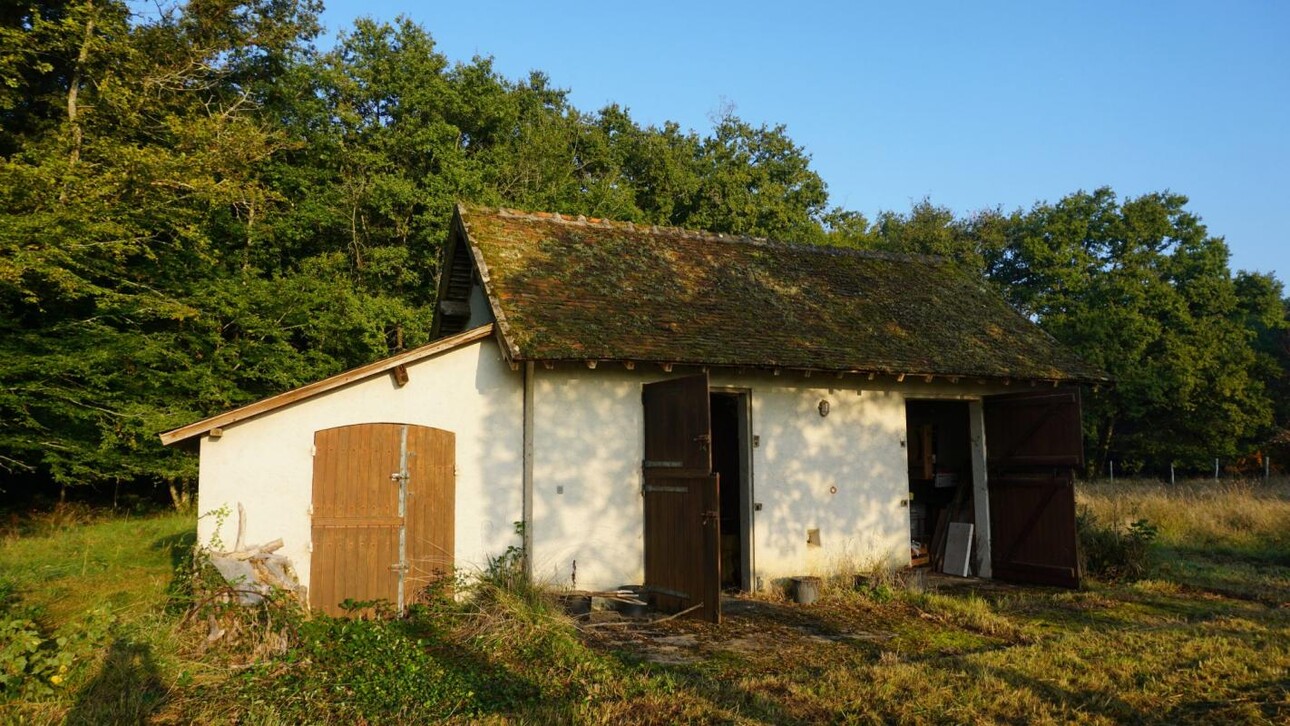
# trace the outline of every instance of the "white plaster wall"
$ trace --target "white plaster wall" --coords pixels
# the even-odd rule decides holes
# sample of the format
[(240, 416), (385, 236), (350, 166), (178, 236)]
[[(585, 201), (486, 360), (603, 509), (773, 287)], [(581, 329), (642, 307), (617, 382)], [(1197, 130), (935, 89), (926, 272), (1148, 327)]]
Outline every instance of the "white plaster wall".
[[(199, 510), (204, 513), (226, 506), (233, 513), (217, 534), (230, 547), (236, 535), (236, 507), (240, 501), (247, 510), (246, 542), (254, 544), (282, 537), (284, 554), (291, 559), (304, 583), (308, 584), (310, 557), (313, 435), (318, 430), (359, 423), (385, 422), (424, 425), (456, 433), (456, 559), (459, 567), (484, 567), (487, 556), (500, 554), (508, 545), (519, 544), (512, 525), (522, 517), (522, 374), (511, 371), (491, 338), (409, 365), (409, 382), (400, 389), (388, 372), (228, 427), (220, 439), (202, 437), (199, 483)], [(198, 542), (209, 545), (216, 534), (216, 518), (208, 515), (198, 521)]]
[[(817, 574), (884, 561), (900, 566), (909, 563), (909, 509), (901, 504), (908, 492), (905, 398), (972, 398), (1001, 389), (974, 384), (869, 382), (861, 379), (806, 378), (800, 375), (739, 374), (717, 371), (710, 376), (711, 387), (748, 389), (751, 402), (751, 434), (761, 438), (753, 453), (753, 500), (763, 507), (752, 514), (754, 574), (762, 586), (793, 575)], [(575, 561), (579, 588), (607, 588), (643, 580), (643, 528), (642, 483), (643, 433), (642, 384), (670, 377), (658, 369), (642, 365), (635, 373), (603, 363), (597, 370), (568, 366), (534, 371), (534, 502), (532, 531), (536, 578), (556, 584), (570, 585)], [(820, 547), (806, 543), (809, 529), (820, 529)], [(817, 406), (822, 399), (830, 402), (830, 415), (821, 418)]]
[(643, 504), (641, 496), (641, 461), (643, 457), (643, 412), (640, 389), (644, 379), (638, 374), (606, 367), (595, 370), (568, 367), (551, 371), (535, 367), (533, 399), (533, 521), (530, 525), (533, 545), (533, 573), (536, 580), (558, 585), (571, 585), (576, 561), (577, 587), (599, 589), (643, 581)]
[[(897, 391), (811, 385), (809, 381), (781, 382), (758, 380), (748, 383), (716, 376), (712, 384), (751, 387), (752, 433), (760, 438), (760, 445), (753, 450), (753, 501), (763, 506), (753, 513), (754, 574), (762, 585), (793, 575), (824, 574), (844, 568), (864, 567), (879, 561), (901, 565), (909, 563), (909, 510), (901, 505), (908, 492), (907, 457), (901, 443), (905, 429), (904, 397)], [(808, 545), (808, 530), (819, 529), (820, 546)], [(826, 399), (831, 406), (827, 417), (819, 415), (819, 403)]]

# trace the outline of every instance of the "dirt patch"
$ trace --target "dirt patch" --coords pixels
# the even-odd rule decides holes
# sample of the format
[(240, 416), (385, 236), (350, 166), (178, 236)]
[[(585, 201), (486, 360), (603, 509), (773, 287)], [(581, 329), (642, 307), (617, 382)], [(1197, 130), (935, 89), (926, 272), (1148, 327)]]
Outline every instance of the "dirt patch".
[(633, 620), (618, 618), (587, 624), (582, 630), (584, 640), (589, 646), (628, 653), (645, 661), (664, 664), (686, 664), (696, 662), (722, 652), (751, 656), (773, 654), (791, 644), (881, 643), (896, 637), (896, 633), (884, 628), (838, 627), (838, 621), (826, 617), (834, 611), (829, 606), (803, 606), (742, 597), (731, 597), (723, 600), (723, 622), (719, 625), (686, 619), (662, 620), (659, 615)]

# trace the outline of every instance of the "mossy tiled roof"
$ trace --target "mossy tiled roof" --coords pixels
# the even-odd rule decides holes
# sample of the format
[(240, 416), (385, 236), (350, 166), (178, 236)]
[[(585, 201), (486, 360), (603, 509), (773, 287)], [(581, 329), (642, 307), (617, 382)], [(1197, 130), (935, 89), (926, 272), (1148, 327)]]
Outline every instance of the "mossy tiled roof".
[(1107, 376), (1085, 363), (983, 285), (939, 258), (853, 251), (567, 217), (461, 206), (457, 211), (510, 355), (515, 360), (610, 360), (908, 374), (1097, 381)]

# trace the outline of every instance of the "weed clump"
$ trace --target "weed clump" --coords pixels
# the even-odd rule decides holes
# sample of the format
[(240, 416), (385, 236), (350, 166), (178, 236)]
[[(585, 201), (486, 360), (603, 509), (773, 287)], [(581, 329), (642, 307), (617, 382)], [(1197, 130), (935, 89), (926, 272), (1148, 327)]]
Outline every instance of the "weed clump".
[(1085, 572), (1099, 579), (1109, 581), (1136, 580), (1146, 576), (1151, 566), (1151, 546), (1158, 536), (1158, 529), (1146, 519), (1138, 519), (1125, 525), (1101, 522), (1086, 506), (1077, 516), (1077, 527)]
[(34, 609), (23, 606), (10, 583), (0, 582), (0, 699), (8, 700), (14, 698), (34, 699), (52, 696), (68, 678), (69, 671), (106, 642), (115, 619), (110, 613), (97, 609), (54, 630), (45, 626)]

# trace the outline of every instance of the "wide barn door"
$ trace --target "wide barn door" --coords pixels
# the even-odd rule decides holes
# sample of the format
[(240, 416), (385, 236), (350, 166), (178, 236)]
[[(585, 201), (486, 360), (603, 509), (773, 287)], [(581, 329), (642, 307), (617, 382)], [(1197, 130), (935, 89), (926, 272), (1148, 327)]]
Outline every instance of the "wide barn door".
[(1083, 443), (1078, 389), (1062, 389), (1039, 393), (1024, 393), (987, 397), (984, 402), (991, 535), (992, 569), (994, 578), (1016, 582), (1078, 587), (1080, 577), (1075, 520), (1074, 471), (1083, 466)]
[(718, 479), (712, 472), (708, 379), (706, 374), (646, 384), (643, 393), (645, 431), (644, 488), (645, 544), (645, 585), (656, 607), (667, 612), (678, 612), (700, 605), (693, 614), (720, 623), (720, 580), (719, 557), (720, 529)]
[(453, 561), (455, 480), (453, 472), (455, 458), (453, 433), (425, 427), (375, 422), (316, 431), (315, 436), (312, 512), (312, 548), (310, 574), (310, 605), (331, 615), (343, 615), (342, 602), (384, 600), (402, 609), (440, 572), (446, 572)]

